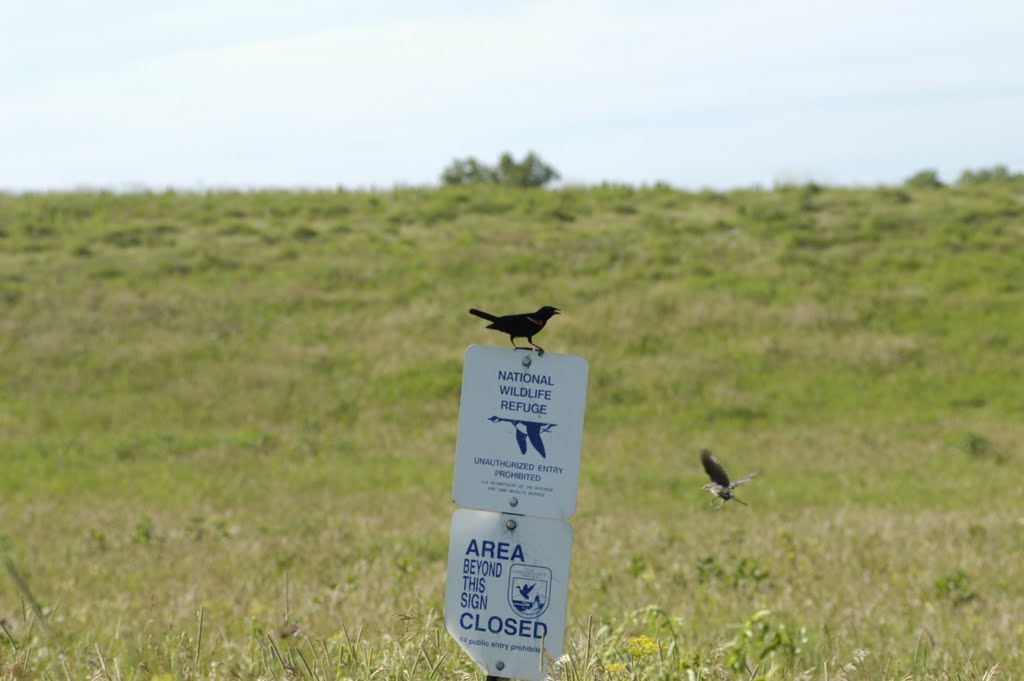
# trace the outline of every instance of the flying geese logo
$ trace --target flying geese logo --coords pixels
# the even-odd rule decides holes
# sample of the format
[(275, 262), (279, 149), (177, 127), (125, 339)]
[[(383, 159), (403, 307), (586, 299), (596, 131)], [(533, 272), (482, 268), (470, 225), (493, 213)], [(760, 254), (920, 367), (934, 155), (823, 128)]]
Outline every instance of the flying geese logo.
[(512, 425), (516, 442), (521, 453), (525, 455), (527, 451), (527, 442), (544, 458), (548, 458), (541, 434), (550, 432), (557, 424), (544, 423), (499, 417), (500, 416), (491, 416), (488, 420), (494, 423), (506, 422)]

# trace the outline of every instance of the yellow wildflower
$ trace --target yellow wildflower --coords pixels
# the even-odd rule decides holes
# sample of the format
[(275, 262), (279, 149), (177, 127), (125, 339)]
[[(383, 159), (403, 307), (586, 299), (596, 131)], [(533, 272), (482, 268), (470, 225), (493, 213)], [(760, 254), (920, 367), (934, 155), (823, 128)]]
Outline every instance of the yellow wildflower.
[(630, 656), (634, 658), (641, 658), (654, 655), (660, 653), (660, 644), (654, 639), (648, 636), (643, 635), (628, 639), (627, 644), (627, 649)]

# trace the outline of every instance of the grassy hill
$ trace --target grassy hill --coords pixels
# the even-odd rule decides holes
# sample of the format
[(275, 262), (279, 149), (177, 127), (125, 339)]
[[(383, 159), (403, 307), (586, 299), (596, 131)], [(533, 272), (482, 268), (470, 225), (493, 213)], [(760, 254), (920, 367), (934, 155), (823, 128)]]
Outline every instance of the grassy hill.
[[(442, 608), (462, 356), (469, 343), (508, 344), (465, 309), (521, 313), (549, 303), (565, 310), (537, 340), (549, 350), (588, 358), (590, 379), (572, 570), (565, 679), (690, 678), (1013, 678), (1024, 673), (1024, 506), (1021, 493), (1024, 420), (1024, 178), (1013, 177), (946, 187), (851, 189), (805, 186), (720, 193), (609, 186), (548, 192), (483, 186), (388, 191), (0, 195), (0, 549), (8, 568), (0, 577), (0, 679), (116, 679), (455, 678), (474, 669), (443, 630)], [(710, 512), (697, 452), (709, 446), (735, 475), (759, 469), (761, 476), (742, 491), (748, 504)]]

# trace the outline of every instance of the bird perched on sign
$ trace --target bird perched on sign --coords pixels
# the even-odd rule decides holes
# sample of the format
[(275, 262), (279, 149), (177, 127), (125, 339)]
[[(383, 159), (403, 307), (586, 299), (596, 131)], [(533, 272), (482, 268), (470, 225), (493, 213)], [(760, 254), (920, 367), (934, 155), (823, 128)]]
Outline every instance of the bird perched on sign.
[(516, 314), (501, 316), (497, 316), (475, 309), (470, 309), (469, 313), (491, 322), (486, 328), (492, 329), (509, 334), (511, 342), (516, 349), (530, 350), (528, 348), (516, 345), (515, 338), (526, 338), (531, 345), (538, 350), (538, 354), (543, 355), (544, 349), (532, 341), (533, 336), (542, 331), (550, 318), (561, 312), (557, 307), (545, 306), (532, 313)]
[(752, 473), (737, 481), (731, 482), (724, 468), (721, 464), (708, 449), (703, 449), (700, 454), (702, 465), (712, 482), (703, 486), (703, 490), (707, 491), (719, 499), (720, 503), (714, 510), (718, 510), (726, 501), (733, 499), (742, 504), (747, 505), (732, 494), (732, 490), (757, 476), (757, 472)]

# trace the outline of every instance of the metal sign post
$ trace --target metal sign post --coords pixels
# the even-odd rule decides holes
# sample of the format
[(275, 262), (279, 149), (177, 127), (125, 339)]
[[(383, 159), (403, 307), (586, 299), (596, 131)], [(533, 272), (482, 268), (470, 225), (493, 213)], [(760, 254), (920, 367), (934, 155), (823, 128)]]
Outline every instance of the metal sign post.
[(572, 529), (567, 521), (575, 512), (589, 364), (581, 357), (546, 353), (542, 356), (510, 349), (470, 346), (466, 351), (457, 441), (453, 499), (460, 507), (452, 517), (445, 602), (446, 629), (486, 675), (488, 680), (515, 679), (542, 681), (548, 661), (561, 657), (564, 642)]

